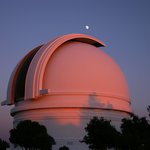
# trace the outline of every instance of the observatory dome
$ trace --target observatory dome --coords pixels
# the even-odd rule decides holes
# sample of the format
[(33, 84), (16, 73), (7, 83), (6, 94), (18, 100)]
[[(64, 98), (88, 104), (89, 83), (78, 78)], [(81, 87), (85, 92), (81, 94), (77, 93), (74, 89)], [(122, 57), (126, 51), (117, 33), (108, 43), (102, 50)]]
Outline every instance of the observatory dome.
[[(9, 104), (13, 104), (20, 101), (24, 100), (35, 99), (42, 99), (43, 96), (51, 96), (53, 100), (52, 104), (48, 104), (43, 101), (41, 101), (43, 107), (50, 105), (50, 107), (70, 107), (95, 107), (107, 109), (112, 109), (130, 112), (130, 100), (128, 90), (127, 82), (122, 71), (116, 62), (107, 54), (102, 50), (99, 47), (105, 46), (105, 44), (99, 40), (93, 37), (81, 34), (69, 34), (55, 39), (44, 45), (42, 45), (34, 49), (25, 56), (19, 63), (12, 74), (9, 84), (8, 89), (7, 100), (3, 103)], [(91, 98), (91, 94), (95, 99), (95, 101), (86, 101), (87, 97)], [(64, 100), (64, 98), (59, 98), (66, 96)]]
[(73, 150), (81, 149), (84, 150), (88, 150), (87, 145), (84, 145), (80, 142), (85, 134), (84, 128), (93, 116), (105, 117), (113, 122), (114, 125), (119, 127), (122, 118), (128, 117), (131, 112), (131, 105), (127, 82), (123, 73), (116, 61), (100, 48), (106, 45), (103, 42), (91, 36), (83, 34), (69, 34), (67, 35), (61, 36), (45, 44), (39, 46), (30, 51), (18, 64), (11, 75), (7, 92), (7, 100), (2, 103), (4, 105), (15, 105), (11, 110), (11, 114), (14, 118), (14, 126), (24, 120), (32, 120), (37, 121), (47, 127), (48, 131), (56, 140), (56, 145), (54, 150), (58, 150), (60, 146), (66, 145)]
[[(48, 89), (50, 93), (68, 95), (86, 95), (90, 96), (92, 93), (98, 101), (94, 104), (92, 100), (90, 105), (87, 104), (87, 106), (92, 107), (104, 107), (108, 108), (109, 103), (112, 108), (126, 111), (130, 111), (129, 103), (130, 103), (128, 90), (127, 83), (121, 70), (116, 62), (108, 55), (103, 51), (96, 47), (87, 43), (78, 42), (74, 41), (68, 41), (60, 46), (56, 51), (51, 57), (47, 64), (44, 74), (43, 79), (43, 89)], [(75, 102), (76, 106), (86, 106), (86, 103), (81, 104), (81, 101), (76, 99)], [(68, 101), (72, 101), (69, 98)]]

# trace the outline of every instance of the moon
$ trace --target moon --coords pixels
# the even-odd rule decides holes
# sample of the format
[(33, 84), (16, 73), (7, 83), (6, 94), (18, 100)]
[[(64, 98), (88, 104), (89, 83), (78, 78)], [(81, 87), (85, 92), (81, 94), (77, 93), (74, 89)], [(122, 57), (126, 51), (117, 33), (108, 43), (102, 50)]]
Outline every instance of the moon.
[(89, 28), (89, 26), (87, 25), (85, 25), (85, 29), (88, 30)]

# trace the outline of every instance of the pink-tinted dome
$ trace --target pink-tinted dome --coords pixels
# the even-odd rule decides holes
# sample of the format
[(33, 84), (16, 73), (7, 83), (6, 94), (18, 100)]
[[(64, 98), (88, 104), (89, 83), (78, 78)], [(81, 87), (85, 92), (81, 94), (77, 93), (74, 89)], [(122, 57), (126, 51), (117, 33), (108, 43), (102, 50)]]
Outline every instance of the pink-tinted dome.
[[(89, 107), (99, 107), (98, 100), (101, 104), (105, 104), (104, 108), (110, 107), (121, 110), (130, 111), (130, 103), (127, 83), (123, 74), (120, 68), (117, 64), (112, 58), (99, 48), (94, 46), (87, 43), (78, 42), (70, 41), (63, 44), (59, 47), (57, 49), (53, 54), (48, 62), (44, 73), (43, 82), (43, 89), (48, 89), (50, 93), (64, 95), (95, 95), (96, 103), (92, 102), (94, 104)], [(82, 104), (82, 105), (86, 106), (86, 103)], [(77, 106), (79, 104), (73, 103)]]
[[(41, 99), (42, 96), (49, 95), (55, 95), (56, 102), (58, 98), (59, 102), (56, 104), (49, 104), (53, 107), (58, 107), (65, 105), (60, 102), (65, 103), (66, 107), (89, 107), (119, 110), (129, 112), (131, 112), (130, 104), (130, 100), (129, 96), (127, 83), (123, 74), (120, 68), (114, 60), (107, 54), (102, 50), (98, 47), (105, 45), (100, 41), (93, 37), (81, 34), (70, 34), (58, 38), (50, 42), (31, 51), (19, 64), (16, 68), (10, 80), (10, 83), (8, 89), (8, 93), (7, 104), (12, 104), (16, 101), (21, 98), (25, 100), (32, 99)], [(18, 88), (21, 84), (23, 85), (22, 94), (18, 95), (17, 92)], [(85, 96), (89, 97), (90, 102), (88, 102), (81, 96)], [(65, 100), (60, 101), (60, 98), (65, 96)], [(23, 80), (20, 79), (21, 75), (23, 75)], [(71, 105), (71, 101), (73, 102)]]
[(14, 127), (20, 122), (24, 120), (33, 120), (45, 125), (48, 131), (56, 140), (56, 145), (52, 149), (57, 150), (63, 145), (69, 145), (69, 149), (76, 150), (78, 149), (87, 150), (87, 146), (80, 142), (85, 134), (84, 128), (93, 116), (102, 117), (111, 120), (113, 125), (119, 129), (120, 124), (122, 119), (129, 116), (131, 109), (127, 83), (123, 73), (117, 63), (107, 54), (101, 49), (105, 44), (96, 38), (82, 34), (69, 34), (57, 38), (43, 45), (37, 47), (32, 50), (18, 63), (11, 76), (7, 92), (7, 100), (1, 104), (14, 105), (14, 106), (11, 110), (11, 114), (14, 118)]
[(129, 99), (127, 83), (121, 70), (114, 60), (108, 55), (103, 51), (98, 48), (93, 46), (86, 43), (78, 42), (74, 42), (70, 41), (72, 42), (67, 42), (63, 44), (59, 47), (57, 49), (51, 57), (51, 58), (48, 62), (45, 71), (43, 81), (43, 89), (49, 89), (51, 93), (52, 92), (63, 92), (67, 93), (72, 92), (82, 92), (80, 93), (94, 92), (98, 94), (103, 94), (106, 96), (114, 95), (113, 96), (121, 97), (127, 100)]

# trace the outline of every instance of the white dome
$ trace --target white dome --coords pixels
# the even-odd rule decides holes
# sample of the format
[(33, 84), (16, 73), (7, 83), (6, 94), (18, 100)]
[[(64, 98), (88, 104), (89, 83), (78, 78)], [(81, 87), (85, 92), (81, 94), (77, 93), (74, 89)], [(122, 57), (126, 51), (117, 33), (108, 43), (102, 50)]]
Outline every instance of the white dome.
[[(114, 60), (107, 54), (98, 47), (101, 46), (105, 46), (102, 42), (92, 37), (86, 35), (76, 34), (70, 34), (58, 38), (42, 46), (40, 46), (32, 50), (29, 54), (25, 56), (16, 68), (10, 80), (8, 91), (8, 99), (7, 103), (11, 104), (22, 99), (26, 100), (31, 99), (38, 99), (45, 94), (58, 96), (61, 101), (50, 105), (52, 107), (59, 107), (63, 106), (64, 101), (69, 101), (69, 105), (67, 106), (68, 102), (65, 102), (66, 107), (72, 107), (71, 102), (69, 95), (77, 97), (78, 95), (78, 101), (72, 100), (72, 105), (78, 107), (95, 107), (107, 109), (121, 110), (122, 111), (131, 112), (130, 104), (130, 100), (129, 96), (127, 83), (123, 74), (120, 68)], [(82, 95), (89, 97), (91, 95), (95, 95), (97, 103), (92, 102), (92, 106), (87, 100), (79, 100)], [(44, 107), (48, 104), (44, 101), (41, 101), (41, 103), (46, 103), (42, 106)], [(64, 98), (65, 95), (68, 98)]]
[[(111, 109), (117, 109), (126, 111), (130, 111), (130, 101), (128, 91), (127, 83), (121, 70), (115, 61), (108, 55), (99, 48), (96, 47), (87, 43), (78, 42), (74, 41), (70, 41), (63, 44), (59, 47), (57, 49), (53, 54), (48, 62), (44, 73), (43, 82), (43, 89), (48, 89), (50, 94), (66, 95), (70, 95), (70, 94), (75, 96), (80, 95), (89, 95), (94, 94), (97, 101), (95, 107), (102, 107), (102, 105), (97, 105), (103, 103), (103, 107), (106, 108), (111, 106)], [(73, 105), (76, 104), (75, 106), (81, 106), (81, 101), (75, 100), (79, 102), (74, 102)], [(91, 107), (87, 103), (89, 102), (84, 101), (82, 106), (86, 106)], [(94, 107), (94, 102), (92, 107)], [(68, 97), (69, 102), (70, 101)]]
[(123, 73), (117, 63), (107, 54), (99, 48), (106, 45), (96, 38), (82, 34), (69, 34), (57, 38), (49, 42), (34, 49), (25, 56), (19, 63), (12, 73), (8, 87), (7, 96), (7, 100), (3, 104), (11, 105), (15, 104), (13, 109), (11, 111), (11, 115), (14, 116), (14, 125), (23, 120), (32, 120), (37, 121), (43, 124), (47, 127), (48, 131), (56, 140), (56, 149), (63, 145), (67, 145), (67, 143), (74, 143), (68, 146), (73, 150), (80, 149), (86, 150), (87, 148), (84, 144), (83, 148), (79, 140), (81, 140), (84, 134), (84, 128), (89, 121), (94, 116), (102, 116), (112, 120), (117, 127), (121, 119), (128, 116), (131, 111), (131, 104), (126, 80)]

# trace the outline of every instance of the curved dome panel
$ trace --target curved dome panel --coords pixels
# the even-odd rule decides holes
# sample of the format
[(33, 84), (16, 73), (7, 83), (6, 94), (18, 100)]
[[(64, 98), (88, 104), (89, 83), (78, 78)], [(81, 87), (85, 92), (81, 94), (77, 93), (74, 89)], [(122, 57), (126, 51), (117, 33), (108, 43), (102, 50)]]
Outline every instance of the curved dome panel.
[(128, 89), (126, 81), (122, 72), (120, 68), (117, 64), (111, 57), (101, 50), (101, 49), (89, 44), (80, 42), (79, 42), (70, 41), (63, 44), (59, 47), (57, 49), (52, 55), (47, 64), (45, 69), (43, 81), (43, 85), (42, 89), (49, 89), (50, 93), (53, 92), (57, 92), (55, 93), (61, 92), (68, 93), (68, 95), (71, 92), (89, 93), (93, 92), (101, 94), (111, 95), (123, 97), (128, 100), (129, 100)]
[[(49, 60), (46, 66), (43, 78), (43, 83), (42, 88), (48, 92), (44, 94), (54, 95), (59, 98), (55, 99), (55, 107), (67, 107), (67, 103), (69, 107), (80, 107), (85, 108), (89, 107), (98, 108), (120, 110), (129, 112), (131, 111), (130, 106), (130, 101), (127, 83), (122, 71), (115, 61), (108, 55), (103, 51), (101, 49), (89, 44), (80, 42), (72, 41), (68, 41), (57, 48)], [(83, 102), (84, 96), (87, 96), (86, 100)], [(73, 100), (72, 96), (78, 100)], [(70, 101), (70, 104), (67, 102)], [(82, 99), (78, 97), (82, 97)], [(60, 101), (57, 99), (61, 99)], [(57, 100), (58, 104), (56, 104)]]
[(99, 40), (93, 37), (87, 35), (81, 34), (68, 34), (55, 39), (56, 40), (51, 41), (42, 47), (37, 53), (33, 59), (30, 66), (28, 70), (28, 73), (26, 78), (25, 95), (25, 99), (34, 99), (40, 96), (40, 92), (43, 88), (42, 87), (43, 81), (43, 77), (45, 70), (47, 64), (51, 56), (57, 49), (60, 46), (66, 42), (71, 41), (81, 41), (79, 42), (87, 43), (96, 47), (105, 46), (105, 44)]
[(25, 86), (25, 82), (28, 69), (31, 62), (34, 56), (37, 52), (42, 46), (43, 45), (41, 45), (37, 47), (32, 50), (25, 56), (24, 56), (22, 60), (18, 63), (13, 71), (9, 80), (9, 82), (7, 90), (7, 97), (6, 101), (2, 102), (2, 105), (6, 105), (5, 104), (9, 105), (14, 104), (15, 100), (18, 101), (16, 100), (24, 98)]

